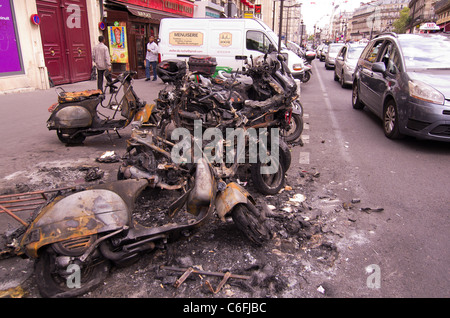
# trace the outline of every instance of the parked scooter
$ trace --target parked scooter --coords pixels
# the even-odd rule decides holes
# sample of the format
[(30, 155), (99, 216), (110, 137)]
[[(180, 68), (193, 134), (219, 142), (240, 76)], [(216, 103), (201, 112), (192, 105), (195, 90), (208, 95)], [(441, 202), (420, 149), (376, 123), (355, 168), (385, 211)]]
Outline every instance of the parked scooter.
[[(61, 87), (57, 88), (58, 102), (49, 108), (51, 115), (47, 122), (47, 128), (50, 130), (56, 130), (57, 135), (61, 142), (68, 144), (81, 144), (87, 136), (91, 136), (101, 134), (105, 132), (114, 131), (120, 136), (118, 130), (122, 129), (129, 125), (132, 121), (138, 121), (147, 122), (150, 118), (151, 111), (154, 105), (147, 104), (139, 99), (132, 86), (132, 76), (137, 73), (126, 71), (118, 76), (114, 81), (107, 83), (105, 90), (112, 88), (113, 92), (110, 96), (106, 105), (103, 105), (103, 101), (107, 98), (101, 90), (89, 90), (81, 92), (67, 92)], [(98, 108), (99, 105), (112, 114), (108, 115), (102, 114)], [(123, 95), (119, 96), (122, 88)], [(121, 83), (119, 87), (116, 86), (117, 83)], [(121, 117), (119, 120), (115, 117)]]

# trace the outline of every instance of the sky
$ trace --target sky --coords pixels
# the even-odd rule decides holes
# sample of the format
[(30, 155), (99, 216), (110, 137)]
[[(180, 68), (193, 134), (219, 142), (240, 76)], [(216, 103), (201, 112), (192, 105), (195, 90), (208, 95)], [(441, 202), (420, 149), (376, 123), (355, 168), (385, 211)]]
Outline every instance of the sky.
[(301, 8), (302, 12), (303, 20), (306, 25), (307, 31), (308, 33), (312, 33), (314, 28), (315, 23), (318, 27), (322, 27), (330, 23), (330, 19), (333, 12), (334, 7), (338, 6), (334, 13), (337, 14), (341, 11), (343, 12), (345, 11), (349, 12), (360, 6), (361, 2), (366, 3), (371, 1), (369, 0), (297, 0), (297, 2), (302, 4)]

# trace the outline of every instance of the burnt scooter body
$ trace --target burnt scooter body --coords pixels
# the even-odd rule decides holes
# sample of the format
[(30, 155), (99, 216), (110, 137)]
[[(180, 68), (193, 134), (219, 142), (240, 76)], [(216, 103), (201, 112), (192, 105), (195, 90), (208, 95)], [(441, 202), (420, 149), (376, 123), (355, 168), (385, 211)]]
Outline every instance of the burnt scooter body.
[[(268, 232), (263, 223), (265, 218), (255, 207), (254, 201), (248, 193), (236, 184), (218, 184), (206, 160), (201, 158), (192, 170), (192, 175), (188, 189), (181, 197), (171, 204), (168, 210), (169, 216), (174, 217), (185, 205), (187, 213), (194, 215), (190, 219), (179, 222), (171, 222), (162, 225), (146, 227), (136, 222), (133, 218), (132, 214), (136, 199), (154, 180), (142, 179), (131, 179), (93, 186), (79, 192), (59, 195), (42, 209), (25, 231), (16, 250), (16, 254), (36, 259), (35, 273), (39, 290), (43, 297), (73, 297), (83, 294), (103, 281), (108, 274), (111, 262), (123, 266), (135, 260), (144, 252), (151, 251), (204, 224), (216, 209), (218, 216), (222, 219), (231, 214), (240, 229), (250, 232), (259, 243), (268, 238)], [(70, 274), (78, 275), (78, 285), (73, 284), (74, 277)], [(158, 186), (156, 181), (152, 186)]]
[[(113, 91), (106, 106), (102, 104), (106, 97), (101, 90), (91, 90), (80, 92), (65, 92), (62, 88), (58, 88), (58, 103), (49, 108), (51, 115), (47, 122), (47, 128), (50, 130), (56, 130), (57, 135), (61, 142), (68, 144), (79, 144), (83, 142), (87, 136), (97, 135), (112, 130), (118, 134), (118, 130), (126, 127), (133, 121), (139, 120), (143, 122), (148, 121), (152, 110), (153, 106), (141, 101), (133, 90), (132, 83), (132, 76), (137, 73), (126, 71), (118, 76), (114, 81), (110, 82), (106, 85), (105, 92), (109, 86)], [(111, 116), (107, 116), (100, 113), (98, 109), (99, 105), (113, 112)], [(123, 96), (118, 99), (122, 87)], [(117, 83), (121, 83), (119, 87), (114, 86)], [(117, 120), (116, 117), (122, 117)]]

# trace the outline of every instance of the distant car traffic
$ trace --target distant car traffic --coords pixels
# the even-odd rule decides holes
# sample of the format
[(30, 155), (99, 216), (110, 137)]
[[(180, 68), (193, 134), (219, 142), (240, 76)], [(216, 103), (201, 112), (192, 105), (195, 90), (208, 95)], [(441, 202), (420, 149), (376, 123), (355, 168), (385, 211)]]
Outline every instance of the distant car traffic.
[(337, 56), (335, 61), (334, 80), (339, 81), (342, 87), (349, 85), (351, 86), (353, 82), (353, 76), (355, 68), (361, 53), (366, 45), (357, 43), (355, 44), (347, 44), (341, 48)]
[(398, 138), (405, 134), (420, 138), (444, 141), (450, 142), (450, 34), (400, 34), (390, 33), (377, 36), (369, 43), (363, 51), (356, 66), (353, 83), (352, 102), (353, 108), (362, 109), (365, 105), (382, 120), (385, 135), (389, 138)]
[(325, 57), (325, 68), (328, 69), (334, 69), (335, 60), (337, 55), (339, 51), (345, 44), (343, 43), (333, 43), (329, 45), (328, 50)]

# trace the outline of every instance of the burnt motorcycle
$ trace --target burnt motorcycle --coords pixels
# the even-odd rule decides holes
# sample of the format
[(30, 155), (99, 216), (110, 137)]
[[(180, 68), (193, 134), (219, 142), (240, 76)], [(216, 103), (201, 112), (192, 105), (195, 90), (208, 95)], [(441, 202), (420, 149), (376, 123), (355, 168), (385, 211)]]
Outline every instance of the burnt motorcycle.
[(170, 109), (175, 102), (179, 104), (178, 110), (179, 124), (185, 127), (193, 125), (193, 120), (202, 120), (204, 128), (213, 127), (226, 128), (235, 127), (258, 128), (280, 128), (282, 136), (286, 142), (294, 141), (301, 135), (303, 128), (303, 110), (297, 94), (297, 86), (288, 69), (281, 55), (271, 54), (258, 57), (247, 66), (246, 71), (240, 74), (228, 74), (223, 78), (208, 78), (208, 74), (196, 72), (190, 72), (185, 76), (183, 81), (179, 81), (173, 85), (169, 85), (159, 93), (157, 104), (160, 109)]
[[(285, 172), (290, 168), (291, 156), (289, 146), (284, 142), (283, 138), (276, 138), (272, 139), (270, 132), (265, 126), (258, 130), (260, 134), (262, 130), (264, 135), (258, 135), (256, 129), (248, 128), (243, 124), (247, 122), (246, 117), (238, 112), (234, 113), (223, 109), (224, 115), (220, 123), (215, 127), (209, 127), (224, 132), (214, 139), (217, 145), (217, 154), (221, 149), (224, 156), (219, 158), (215, 154), (212, 164), (218, 176), (227, 180), (235, 179), (239, 172), (250, 171), (252, 179), (256, 189), (263, 194), (276, 194), (284, 186), (285, 180)], [(207, 132), (207, 128), (203, 125), (206, 115), (196, 111), (190, 112), (179, 109), (180, 104), (178, 98), (170, 91), (164, 91), (164, 107), (161, 117), (161, 133), (165, 138), (170, 139), (172, 134), (171, 133), (176, 127), (182, 127), (187, 129), (186, 134), (191, 134), (195, 136), (202, 136), (203, 132)], [(231, 159), (227, 154), (224, 149), (230, 150), (229, 146), (231, 141), (227, 136), (227, 128), (235, 128), (234, 130), (238, 135), (234, 136), (239, 139), (228, 154), (232, 153)], [(252, 154), (256, 154), (267, 153), (270, 157), (270, 162), (259, 160), (255, 155), (253, 161), (250, 159)], [(261, 169), (272, 164), (277, 166), (276, 171), (273, 170), (269, 173), (260, 174)], [(273, 145), (278, 147), (278, 156), (275, 155)], [(236, 126), (239, 121), (241, 126)], [(204, 143), (208, 143), (207, 139)]]
[[(180, 237), (188, 235), (205, 224), (215, 210), (219, 218), (224, 220), (230, 216), (239, 228), (254, 242), (260, 244), (270, 237), (265, 222), (264, 213), (255, 207), (256, 202), (249, 193), (234, 183), (226, 184), (216, 179), (206, 159), (201, 159), (191, 167), (185, 192), (168, 207), (167, 214), (169, 221), (161, 225), (143, 225), (134, 219), (133, 212), (137, 199), (147, 187), (156, 187), (160, 185), (157, 176), (135, 179), (129, 179), (96, 185), (81, 189), (73, 189), (59, 193), (38, 211), (37, 215), (8, 246), (14, 246), (16, 255), (35, 259), (35, 270), (36, 280), (40, 294), (44, 297), (74, 297), (85, 293), (103, 281), (108, 274), (111, 265), (125, 266), (137, 260), (142, 254), (164, 246)], [(186, 212), (180, 220), (176, 219), (182, 209)]]
[[(133, 121), (140, 121), (145, 122), (149, 121), (153, 106), (139, 99), (132, 85), (132, 77), (136, 72), (126, 71), (118, 76), (116, 79), (106, 84), (105, 92), (108, 88), (113, 91), (109, 98), (100, 90), (88, 90), (80, 92), (66, 92), (62, 87), (58, 87), (56, 91), (58, 95), (58, 102), (54, 104), (49, 108), (50, 116), (46, 123), (49, 130), (55, 130), (60, 141), (66, 144), (81, 144), (87, 136), (99, 135), (105, 132), (114, 131), (120, 137), (118, 130), (125, 128)], [(104, 109), (100, 113), (100, 107)]]

